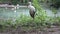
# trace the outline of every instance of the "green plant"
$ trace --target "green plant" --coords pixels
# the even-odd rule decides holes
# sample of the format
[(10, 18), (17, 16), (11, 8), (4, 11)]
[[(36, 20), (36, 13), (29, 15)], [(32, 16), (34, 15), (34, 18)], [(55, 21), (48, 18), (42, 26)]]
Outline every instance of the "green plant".
[(16, 5), (20, 3), (20, 0), (11, 0), (11, 3), (14, 5)]
[(45, 10), (43, 10), (41, 6), (38, 1), (39, 0), (33, 0), (33, 4), (36, 9), (37, 16), (36, 14), (35, 19), (36, 20), (34, 21), (39, 22), (44, 24), (46, 19), (47, 19), (47, 15)]

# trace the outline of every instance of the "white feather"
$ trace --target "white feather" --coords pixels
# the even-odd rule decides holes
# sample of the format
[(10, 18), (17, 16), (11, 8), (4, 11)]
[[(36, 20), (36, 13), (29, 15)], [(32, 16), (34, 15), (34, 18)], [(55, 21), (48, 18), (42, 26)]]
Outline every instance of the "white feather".
[(30, 1), (29, 4), (28, 8), (33, 11), (35, 11), (35, 7), (33, 6), (32, 5)]
[(32, 6), (27, 7), (31, 10), (35, 11), (35, 7), (33, 6)]

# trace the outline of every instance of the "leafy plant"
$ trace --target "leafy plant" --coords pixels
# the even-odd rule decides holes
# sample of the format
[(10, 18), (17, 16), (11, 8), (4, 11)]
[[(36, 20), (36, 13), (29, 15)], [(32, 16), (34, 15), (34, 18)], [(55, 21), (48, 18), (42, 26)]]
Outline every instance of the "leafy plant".
[(38, 1), (39, 0), (33, 0), (33, 4), (36, 9), (36, 11), (37, 15), (35, 17), (37, 23), (37, 21), (43, 23), (44, 23), (47, 18), (47, 16), (46, 11), (42, 9)]
[(15, 5), (19, 4), (20, 2), (20, 0), (11, 0), (11, 3)]

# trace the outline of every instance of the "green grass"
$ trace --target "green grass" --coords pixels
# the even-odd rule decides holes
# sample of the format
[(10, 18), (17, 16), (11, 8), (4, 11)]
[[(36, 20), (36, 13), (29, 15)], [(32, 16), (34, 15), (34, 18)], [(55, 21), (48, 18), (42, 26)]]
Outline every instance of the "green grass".
[(56, 18), (50, 17), (48, 17), (45, 10), (43, 10), (39, 4), (36, 3), (39, 3), (35, 0), (34, 0), (33, 4), (34, 2), (34, 7), (36, 7), (37, 11), (36, 9), (37, 13), (36, 11), (37, 15), (36, 14), (34, 20), (29, 16), (28, 16), (21, 14), (19, 18), (18, 16), (15, 21), (11, 19), (6, 20), (2, 20), (1, 18), (0, 22), (1, 30), (3, 30), (3, 29), (8, 27), (17, 28), (18, 26), (22, 28), (23, 30), (27, 30), (38, 29), (42, 29), (46, 27), (50, 27), (53, 23), (59, 23), (60, 21), (60, 17), (54, 17)]
[[(19, 26), (24, 30), (28, 30), (37, 29), (41, 29), (46, 27), (50, 27), (52, 25), (50, 24), (56, 23), (60, 23), (60, 17), (54, 18), (50, 17), (46, 18), (49, 20), (44, 19), (46, 20), (42, 20), (38, 18), (40, 17), (35, 16), (35, 17), (34, 21), (30, 16), (22, 15), (19, 17), (15, 19), (17, 20), (13, 21), (12, 19), (4, 20), (2, 20), (1, 18), (0, 23), (1, 30), (3, 30), (9, 27), (11, 27), (15, 29)], [(47, 24), (46, 25), (46, 23), (47, 23)]]

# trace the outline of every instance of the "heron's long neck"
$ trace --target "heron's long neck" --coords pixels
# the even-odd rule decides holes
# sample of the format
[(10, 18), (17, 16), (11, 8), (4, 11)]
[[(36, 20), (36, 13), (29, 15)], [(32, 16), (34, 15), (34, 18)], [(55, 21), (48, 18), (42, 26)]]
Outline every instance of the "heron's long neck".
[(32, 4), (30, 3), (28, 6), (29, 9), (31, 9)]

